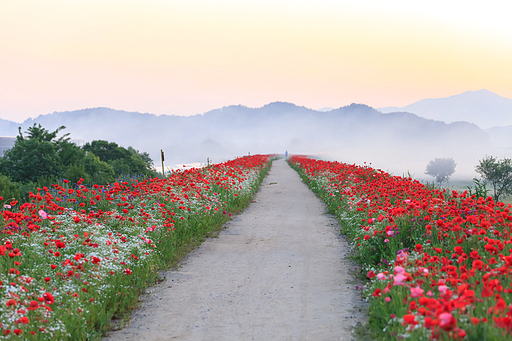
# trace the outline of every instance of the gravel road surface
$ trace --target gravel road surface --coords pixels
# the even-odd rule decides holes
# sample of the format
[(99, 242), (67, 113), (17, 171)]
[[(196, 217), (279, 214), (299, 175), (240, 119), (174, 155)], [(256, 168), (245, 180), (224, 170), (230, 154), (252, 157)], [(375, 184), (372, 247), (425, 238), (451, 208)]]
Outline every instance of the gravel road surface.
[(149, 290), (127, 327), (110, 333), (106, 340), (340, 340), (352, 340), (351, 328), (359, 321), (363, 321), (362, 302), (354, 280), (350, 273), (356, 265), (344, 258), (348, 253), (348, 245), (339, 235), (339, 228), (334, 217), (327, 214), (325, 205), (306, 186), (295, 171), (282, 159), (274, 162), (253, 202), (241, 215), (235, 216), (217, 238), (208, 239), (182, 262), (178, 270), (165, 272), (166, 280)]

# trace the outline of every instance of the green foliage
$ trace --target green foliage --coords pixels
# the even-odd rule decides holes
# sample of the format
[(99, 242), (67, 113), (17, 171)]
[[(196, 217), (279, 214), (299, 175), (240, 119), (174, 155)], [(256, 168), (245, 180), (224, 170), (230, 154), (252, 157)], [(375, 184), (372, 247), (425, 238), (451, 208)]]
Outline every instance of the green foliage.
[(489, 189), (487, 189), (486, 183), (483, 179), (473, 178), (473, 180), (474, 186), (468, 186), (468, 191), (470, 195), (474, 195), (478, 198), (483, 197), (481, 198), (486, 198), (488, 193)]
[(84, 145), (83, 150), (90, 152), (99, 157), (100, 160), (107, 163), (112, 167), (115, 174), (117, 176), (124, 174), (155, 176), (156, 172), (152, 169), (153, 163), (148, 153), (141, 153), (133, 148), (132, 147), (126, 148), (119, 146), (115, 143), (102, 140), (96, 140)]
[(103, 140), (95, 140), (90, 143), (86, 143), (83, 147), (83, 151), (91, 152), (100, 158), (100, 160), (107, 162), (113, 160), (125, 158), (129, 156), (128, 152), (124, 147), (119, 147), (116, 143)]
[(84, 169), (86, 173), (91, 175), (90, 181), (93, 183), (103, 185), (107, 183), (112, 182), (115, 178), (114, 170), (112, 166), (107, 163), (103, 161), (97, 156), (91, 152), (88, 152), (83, 160)]
[[(40, 142), (53, 142), (57, 135), (61, 130), (65, 129), (65, 126), (61, 126), (51, 133), (40, 125), (41, 124), (36, 125), (35, 122), (33, 126), (28, 128), (26, 133), (28, 134), (29, 139), (36, 140)], [(58, 142), (62, 141), (70, 134), (66, 134), (57, 141)], [(19, 137), (24, 138), (21, 131), (21, 127), (19, 127)]]
[[(19, 198), (20, 196), (20, 192), (18, 186), (14, 183), (7, 177), (3, 175), (0, 174), (0, 197), (3, 197), (4, 200), (9, 200), (13, 198)], [(1, 205), (3, 205), (3, 202), (0, 202)]]
[(150, 156), (148, 152), (140, 152), (132, 147), (130, 146), (129, 145), (128, 150), (133, 154), (138, 155), (143, 163), (145, 168), (150, 169), (152, 169), (153, 165), (153, 161)]
[[(42, 176), (58, 177), (62, 175), (62, 163), (57, 153), (56, 143), (47, 140), (52, 136), (48, 132), (42, 133), (34, 126), (31, 133), (28, 138), (24, 138), (21, 131), (13, 147), (5, 152), (3, 157), (0, 160), (0, 172), (16, 182), (35, 182)], [(36, 136), (31, 139), (32, 135)], [(37, 134), (33, 134), (36, 130)]]
[(68, 167), (74, 164), (80, 164), (84, 158), (86, 153), (85, 151), (75, 144), (66, 140), (59, 142), (57, 148), (58, 148), (57, 152), (61, 162), (64, 167)]
[(455, 172), (456, 162), (451, 158), (437, 158), (430, 161), (426, 167), (425, 174), (429, 175), (435, 178), (438, 184), (448, 181), (449, 177)]
[(65, 179), (69, 180), (72, 183), (77, 183), (80, 179), (84, 179), (85, 183), (90, 183), (91, 179), (90, 174), (86, 173), (85, 169), (84, 164), (71, 164), (66, 170), (64, 174)]
[(480, 163), (475, 168), (477, 173), (481, 174), (483, 182), (492, 184), (493, 194), (494, 201), (499, 201), (500, 196), (512, 195), (512, 160), (508, 158), (504, 158), (500, 160), (493, 156), (487, 156), (478, 162)]
[(66, 127), (62, 126), (53, 131), (49, 131), (40, 125), (35, 124), (23, 133), (19, 127), (19, 134), (13, 147), (4, 153), (4, 157), (0, 158), (0, 174), (4, 174), (4, 178), (0, 179), (0, 189), (6, 193), (15, 193), (11, 196), (23, 201), (27, 200), (30, 192), (35, 192), (38, 187), (48, 186), (63, 177), (74, 183), (82, 179), (87, 183), (92, 183), (103, 185), (112, 182), (121, 175), (148, 176), (157, 176), (153, 168), (153, 163), (148, 153), (142, 153), (131, 147), (126, 148), (119, 146), (115, 143), (102, 140), (93, 141), (81, 147), (69, 141), (68, 133), (58, 138), (58, 134)]

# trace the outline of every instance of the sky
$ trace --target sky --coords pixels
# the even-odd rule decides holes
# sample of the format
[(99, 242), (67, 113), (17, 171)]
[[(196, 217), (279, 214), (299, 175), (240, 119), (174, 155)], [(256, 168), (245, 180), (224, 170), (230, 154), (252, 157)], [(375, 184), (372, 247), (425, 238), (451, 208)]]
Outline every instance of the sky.
[(225, 106), (242, 104), (251, 107), (260, 107), (274, 101), (288, 102), (314, 109), (325, 107), (336, 108), (354, 103), (363, 103), (373, 107), (404, 106), (425, 98), (447, 97), (467, 91), (486, 89), (512, 99), (512, 27), (509, 16), (512, 11), (512, 3), (492, 0), (481, 2), (434, 0), (429, 1), (251, 0), (243, 1), (225, 0), (207, 1), (185, 0), (0, 0), (0, 118), (21, 122), (27, 118), (54, 112), (99, 107), (161, 115), (194, 115)]

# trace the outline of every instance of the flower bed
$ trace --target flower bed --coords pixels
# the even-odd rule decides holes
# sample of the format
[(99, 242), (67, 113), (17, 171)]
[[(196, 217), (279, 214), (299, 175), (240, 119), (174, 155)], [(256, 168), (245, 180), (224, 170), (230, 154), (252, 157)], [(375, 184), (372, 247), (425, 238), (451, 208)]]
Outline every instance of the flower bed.
[(351, 240), (356, 258), (368, 279), (363, 293), (370, 303), (369, 314), (369, 327), (378, 340), (398, 340), (407, 338), (413, 340), (507, 340), (512, 339), (512, 278), (511, 234), (512, 220), (511, 207), (490, 198), (477, 198), (468, 194), (430, 188), (413, 179), (395, 176), (369, 167), (322, 161), (299, 156), (290, 158), (291, 164), (314, 191), (321, 196), (341, 223), (343, 233)]
[(174, 172), (166, 179), (125, 178), (109, 186), (71, 184), (65, 180), (48, 188), (44, 187), (31, 194), (31, 202), (21, 205), (14, 201), (1, 199), (5, 204), (0, 215), (1, 240), (0, 245), (0, 339), (53, 340), (86, 340), (97, 339), (107, 329), (112, 316), (120, 316), (134, 306), (141, 291), (158, 279), (157, 269), (165, 268), (229, 219), (232, 213), (242, 208), (254, 193), (270, 165), (270, 155), (256, 155), (237, 159), (205, 168)]

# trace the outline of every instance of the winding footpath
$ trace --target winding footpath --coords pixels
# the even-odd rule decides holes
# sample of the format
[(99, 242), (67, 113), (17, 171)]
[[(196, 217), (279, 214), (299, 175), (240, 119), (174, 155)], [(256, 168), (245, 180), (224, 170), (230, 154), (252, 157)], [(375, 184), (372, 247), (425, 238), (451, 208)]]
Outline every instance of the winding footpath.
[(275, 161), (269, 173), (262, 183), (253, 203), (241, 214), (228, 223), (218, 238), (209, 239), (187, 257), (177, 270), (165, 272), (166, 281), (150, 289), (139, 309), (134, 312), (128, 327), (110, 333), (104, 340), (314, 340), (352, 340), (351, 328), (364, 318), (360, 293), (355, 290), (355, 280), (350, 274), (355, 265), (345, 258), (349, 251), (347, 243), (339, 236), (339, 227), (334, 217), (327, 214), (325, 205), (308, 188), (293, 169), (283, 160)]

